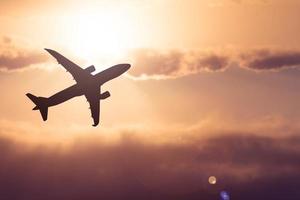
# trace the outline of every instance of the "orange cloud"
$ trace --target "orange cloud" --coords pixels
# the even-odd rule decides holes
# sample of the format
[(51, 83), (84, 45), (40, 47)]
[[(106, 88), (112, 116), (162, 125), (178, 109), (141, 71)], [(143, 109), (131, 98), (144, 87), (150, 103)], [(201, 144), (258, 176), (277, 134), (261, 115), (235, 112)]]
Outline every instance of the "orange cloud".
[(230, 63), (230, 58), (225, 55), (220, 55), (216, 53), (208, 52), (185, 52), (172, 50), (168, 52), (162, 52), (154, 50), (148, 49), (137, 49), (130, 54), (129, 57), (132, 57), (132, 62), (133, 67), (130, 72), (131, 75), (136, 77), (145, 76), (150, 77), (152, 76), (168, 78), (169, 77), (178, 77), (190, 74), (204, 72), (202, 71), (213, 72), (222, 71), (228, 67)]
[(20, 48), (16, 46), (15, 45), (12, 41), (12, 39), (8, 37), (3, 37), (2, 39), (2, 43), (0, 43), (0, 69), (9, 70), (13, 70), (25, 68), (31, 66), (29, 65), (45, 63), (48, 58), (44, 55), (46, 54), (41, 54), (35, 51), (28, 49)]
[[(264, 49), (246, 50), (227, 50), (225, 49), (221, 51), (216, 49), (208, 51), (182, 51), (176, 50), (162, 51), (151, 49), (136, 49), (130, 52), (127, 56), (133, 66), (129, 72), (132, 77), (139, 79), (157, 78), (159, 79), (170, 78), (174, 78), (205, 72), (222, 72), (234, 65), (256, 71), (277, 71), (288, 68), (300, 67), (300, 50), (280, 50), (272, 48), (262, 48)], [(23, 49), (16, 46), (11, 39), (7, 37), (3, 37), (0, 46), (0, 69), (8, 70), (14, 70), (26, 68), (32, 65), (44, 64), (49, 61), (49, 56), (44, 53), (28, 49)]]
[(161, 52), (153, 50), (137, 50), (131, 55), (133, 59), (133, 68), (129, 73), (135, 77), (154, 78), (152, 77), (165, 78), (173, 78), (203, 72), (218, 72), (223, 71), (233, 65), (236, 65), (240, 67), (250, 69), (256, 71), (278, 71), (287, 68), (300, 67), (300, 51), (296, 50), (278, 50), (271, 48), (267, 48), (265, 49), (251, 50), (243, 51), (239, 50), (233, 51), (228, 51), (224, 50), (223, 52), (216, 51), (206, 52), (196, 52), (192, 51), (188, 52), (175, 51), (165, 52)]

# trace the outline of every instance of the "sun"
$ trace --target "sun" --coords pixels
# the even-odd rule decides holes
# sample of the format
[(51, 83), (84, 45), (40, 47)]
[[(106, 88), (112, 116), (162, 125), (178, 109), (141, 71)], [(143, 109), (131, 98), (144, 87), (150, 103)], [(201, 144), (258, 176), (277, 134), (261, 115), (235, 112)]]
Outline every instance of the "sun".
[(115, 12), (98, 13), (92, 12), (93, 13), (87, 12), (74, 15), (69, 18), (67, 23), (69, 28), (67, 37), (68, 45), (75, 55), (79, 56), (88, 60), (92, 60), (110, 57), (110, 58), (119, 56), (126, 53), (127, 49), (131, 48), (134, 43), (134, 37), (131, 30), (130, 17), (124, 13), (115, 11)]

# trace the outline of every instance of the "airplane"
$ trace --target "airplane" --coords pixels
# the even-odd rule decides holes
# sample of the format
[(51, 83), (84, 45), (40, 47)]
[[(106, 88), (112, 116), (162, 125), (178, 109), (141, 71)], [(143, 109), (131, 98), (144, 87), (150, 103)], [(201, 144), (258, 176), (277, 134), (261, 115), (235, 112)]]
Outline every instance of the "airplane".
[(38, 97), (32, 94), (28, 93), (25, 95), (36, 105), (32, 110), (39, 110), (41, 114), (43, 120), (46, 121), (48, 114), (48, 107), (54, 106), (64, 102), (74, 97), (84, 95), (89, 103), (91, 112), (91, 116), (94, 122), (93, 126), (97, 126), (99, 124), (100, 106), (100, 101), (110, 97), (110, 93), (107, 91), (101, 94), (101, 86), (108, 81), (115, 78), (119, 76), (125, 72), (130, 68), (131, 64), (118, 64), (111, 67), (105, 70), (94, 75), (90, 73), (95, 71), (94, 64), (84, 69), (80, 67), (59, 53), (53, 50), (45, 48), (45, 50), (49, 53), (69, 72), (70, 72), (76, 82), (77, 83), (53, 95), (48, 98), (44, 97)]

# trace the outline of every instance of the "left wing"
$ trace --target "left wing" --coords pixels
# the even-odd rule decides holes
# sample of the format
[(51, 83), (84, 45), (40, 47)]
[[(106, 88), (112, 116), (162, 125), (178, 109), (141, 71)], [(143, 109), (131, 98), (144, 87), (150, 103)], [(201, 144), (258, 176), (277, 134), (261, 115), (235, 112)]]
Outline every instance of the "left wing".
[(100, 100), (98, 96), (99, 91), (98, 89), (96, 94), (96, 92), (93, 94), (85, 94), (85, 96), (88, 102), (89, 102), (91, 113), (91, 117), (93, 118), (94, 122), (93, 126), (97, 126), (99, 123), (100, 106)]
[(69, 72), (70, 72), (76, 81), (77, 82), (83, 81), (87, 79), (86, 78), (90, 76), (87, 72), (76, 64), (71, 61), (59, 53), (53, 50), (44, 48), (46, 49), (45, 50), (51, 54), (58, 62), (60, 64)]

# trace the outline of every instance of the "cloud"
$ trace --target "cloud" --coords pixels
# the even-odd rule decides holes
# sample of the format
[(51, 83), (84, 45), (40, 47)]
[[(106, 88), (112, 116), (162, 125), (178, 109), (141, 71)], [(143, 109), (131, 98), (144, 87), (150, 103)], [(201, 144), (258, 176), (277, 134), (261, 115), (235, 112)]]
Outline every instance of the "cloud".
[(255, 71), (277, 71), (288, 68), (300, 67), (300, 51), (296, 50), (281, 50), (270, 48), (263, 48), (265, 49), (245, 50), (225, 50), (221, 51), (217, 50), (205, 51), (188, 51), (184, 52), (177, 51), (161, 52), (153, 50), (137, 50), (129, 56), (133, 59), (132, 64), (133, 66), (129, 73), (133, 76), (139, 78), (139, 77), (146, 78), (173, 78), (205, 72), (221, 72), (227, 69), (232, 65), (236, 65), (242, 68), (246, 68)]
[(158, 77), (163, 78), (174, 77), (178, 77), (190, 74), (198, 73), (203, 71), (210, 72), (214, 72), (221, 71), (228, 67), (230, 63), (230, 58), (225, 55), (220, 55), (216, 53), (208, 52), (187, 52), (171, 50), (167, 52), (160, 52), (155, 50), (147, 49), (138, 49), (131, 52), (129, 56), (133, 58), (132, 65), (134, 66), (129, 72), (132, 76), (137, 77), (145, 76), (148, 77)]
[(241, 62), (242, 60), (244, 66), (250, 69), (257, 70), (279, 70), (284, 68), (299, 67), (300, 65), (300, 51), (278, 51), (266, 49), (262, 50), (257, 50), (250, 53), (247, 53), (243, 55), (241, 55)]
[(266, 167), (275, 168), (277, 163), (280, 163), (280, 167), (283, 168), (287, 166), (292, 168), (300, 166), (300, 159), (294, 159), (299, 155), (300, 151), (300, 145), (298, 145), (300, 138), (297, 136), (292, 136), (281, 138), (269, 138), (271, 137), (243, 134), (239, 132), (235, 134), (219, 137), (214, 138), (209, 140), (204, 146), (203, 150), (204, 154), (200, 154), (199, 158), (203, 161), (209, 161), (213, 162), (216, 160), (220, 161), (223, 163), (232, 163), (239, 166), (250, 166), (252, 165), (261, 168), (262, 170)]
[[(2, 72), (5, 71), (19, 71), (20, 69), (24, 69), (29, 67), (33, 65), (46, 63), (48, 59), (44, 54), (39, 53), (31, 47), (31, 48), (27, 46), (30, 46), (19, 41), (18, 46), (16, 42), (16, 41), (9, 37), (5, 36), (3, 36), (0, 45), (0, 69)], [(20, 47), (21, 46), (26, 46), (26, 48)], [(22, 43), (23, 45), (20, 44)]]
[(28, 67), (34, 64), (39, 64), (44, 63), (46, 62), (48, 58), (44, 55), (29, 49), (24, 49), (20, 48), (15, 45), (10, 37), (3, 37), (2, 39), (2, 43), (0, 43), (0, 70), (8, 70), (8, 71), (20, 69)]
[[(252, 49), (248, 50), (228, 49), (194, 50), (185, 51), (175, 50), (169, 50), (161, 51), (153, 49), (136, 49), (129, 52), (127, 56), (132, 66), (128, 74), (135, 79), (159, 79), (176, 78), (193, 74), (208, 72), (222, 72), (234, 65), (237, 66), (255, 71), (277, 71), (288, 68), (300, 67), (300, 50), (280, 50), (273, 48), (263, 48), (261, 49)], [(0, 70), (5, 71), (11, 71), (28, 68), (33, 65), (42, 65), (48, 62), (50, 56), (43, 52), (39, 52), (29, 49), (24, 49), (17, 47), (11, 38), (7, 37), (3, 37), (0, 46)]]
[(24, 68), (34, 64), (39, 64), (44, 63), (47, 59), (45, 56), (37, 53), (29, 52), (16, 52), (16, 54), (15, 55), (9, 54), (4, 54), (6, 53), (0, 54), (0, 68), (8, 70), (14, 70)]
[[(297, 186), (300, 182), (300, 175), (299, 171), (300, 163), (300, 142), (299, 132), (284, 136), (260, 136), (258, 131), (238, 130), (229, 132), (225, 134), (220, 130), (212, 136), (203, 138), (202, 136), (210, 133), (200, 133), (197, 129), (192, 130), (193, 137), (186, 137), (190, 131), (182, 132), (182, 139), (175, 140), (170, 137), (171, 140), (160, 143), (155, 142), (155, 138), (147, 139), (146, 134), (141, 130), (117, 130), (120, 137), (117, 142), (107, 143), (102, 140), (103, 131), (100, 135), (84, 133), (85, 137), (74, 137), (67, 147), (60, 143), (54, 143), (50, 145), (38, 144), (33, 145), (19, 140), (16, 136), (11, 136), (6, 129), (1, 131), (0, 144), (0, 175), (1, 199), (59, 199), (80, 199), (84, 198), (93, 199), (173, 199), (218, 199), (219, 192), (225, 189), (234, 197), (247, 200), (254, 199), (259, 199), (266, 196), (270, 199), (286, 199), (286, 194), (290, 195), (291, 199), (299, 199), (300, 195)], [(218, 185), (212, 186), (208, 184), (207, 179), (211, 175), (216, 175)], [(23, 131), (19, 131), (18, 135), (24, 135)], [(164, 135), (163, 131), (155, 134)]]
[(134, 51), (131, 54), (134, 58), (133, 64), (138, 67), (134, 67), (130, 72), (133, 76), (139, 76), (144, 74), (147, 75), (170, 75), (170, 76), (174, 75), (179, 74), (182, 69), (182, 67), (184, 64), (184, 54), (181, 52), (175, 51), (171, 51), (166, 53), (162, 53), (154, 50), (146, 49), (142, 49)]
[[(229, 66), (229, 58), (223, 55), (219, 55), (211, 54), (210, 55), (200, 56), (196, 58), (196, 62), (190, 64), (189, 69), (193, 69), (191, 70), (197, 72), (206, 71), (215, 72), (224, 70), (225, 68)], [(193, 65), (194, 63), (194, 67)]]

